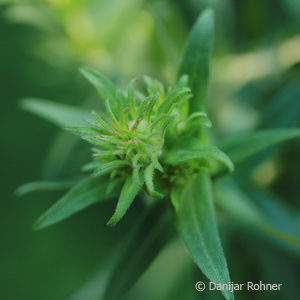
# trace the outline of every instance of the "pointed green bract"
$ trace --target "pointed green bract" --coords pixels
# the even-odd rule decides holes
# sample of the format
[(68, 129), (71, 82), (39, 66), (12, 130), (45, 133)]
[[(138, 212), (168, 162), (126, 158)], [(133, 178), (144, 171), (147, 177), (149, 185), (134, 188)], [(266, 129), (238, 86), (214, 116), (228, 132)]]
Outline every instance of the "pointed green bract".
[(128, 102), (129, 108), (133, 116), (135, 117), (135, 105), (136, 107), (135, 100), (135, 89), (134, 91), (135, 84), (137, 80), (136, 78), (135, 78), (131, 80), (128, 86)]
[(186, 87), (182, 87), (184, 88), (178, 88), (173, 91), (170, 95), (166, 97), (165, 101), (162, 103), (158, 109), (161, 113), (167, 113), (173, 105), (180, 101), (180, 99), (181, 99), (190, 92), (190, 89)]
[(34, 229), (41, 229), (47, 227), (63, 220), (74, 214), (95, 203), (109, 199), (117, 195), (119, 191), (115, 190), (109, 196), (105, 193), (108, 182), (107, 178), (96, 179), (94, 178), (89, 178), (84, 180), (75, 186), (68, 192), (59, 200), (52, 206), (36, 221), (34, 225)]
[(133, 173), (133, 178), (135, 181), (137, 185), (141, 186), (143, 183), (141, 179), (140, 173), (141, 165), (138, 165), (134, 168)]
[[(183, 187), (179, 197), (178, 190), (171, 193), (172, 201), (175, 205), (175, 214), (177, 229), (188, 251), (196, 264), (210, 281), (220, 284), (230, 284), (230, 279), (228, 269), (221, 244), (217, 228), (216, 220), (212, 196), (209, 176), (205, 171), (201, 171), (190, 183)], [(230, 291), (224, 290), (222, 292), (226, 299), (233, 300), (235, 296)]]
[(212, 159), (222, 163), (231, 171), (233, 171), (234, 167), (230, 159), (225, 153), (221, 151), (216, 147), (212, 145), (202, 142), (198, 139), (193, 137), (182, 137), (178, 143), (174, 145), (171, 149), (165, 156), (165, 162), (172, 165), (178, 165), (189, 161), (203, 159)]
[[(86, 164), (83, 169), (89, 171), (94, 170), (92, 175), (96, 177), (110, 172), (114, 174), (112, 178), (118, 177), (125, 181), (132, 176), (134, 182), (151, 196), (156, 197), (162, 197), (163, 193), (155, 190), (155, 185), (164, 188), (161, 184), (155, 184), (154, 172), (155, 168), (161, 173), (165, 172), (162, 160), (164, 141), (168, 139), (169, 131), (172, 132), (170, 139), (174, 141), (182, 140), (181, 133), (202, 126), (201, 122), (192, 122), (196, 119), (207, 119), (207, 115), (202, 112), (198, 112), (187, 118), (186, 112), (181, 111), (182, 104), (191, 98), (190, 88), (186, 86), (189, 78), (185, 75), (180, 78), (178, 84), (173, 88), (169, 87), (166, 93), (164, 87), (159, 81), (146, 76), (145, 81), (149, 93), (139, 98), (139, 91), (134, 89), (135, 79), (130, 81), (127, 94), (123, 94), (115, 89), (107, 78), (91, 70), (83, 69), (83, 73), (99, 90), (101, 95), (108, 97), (105, 101), (107, 116), (101, 116), (92, 111), (95, 120), (89, 120), (90, 127), (68, 127), (68, 129), (94, 145), (93, 152), (94, 163)], [(226, 155), (219, 153), (212, 147), (212, 157), (228, 163)], [(206, 165), (205, 159), (211, 158), (208, 154), (200, 156), (199, 150), (197, 156), (185, 158), (189, 160), (202, 159), (201, 165)], [(111, 108), (114, 102), (118, 107), (118, 114)], [(173, 165), (172, 159), (164, 161)], [(191, 175), (195, 171), (191, 169)]]
[(86, 110), (82, 108), (60, 103), (55, 102), (47, 100), (34, 98), (25, 98), (20, 101), (21, 108), (34, 114), (42, 118), (47, 120), (60, 127), (63, 128), (67, 126), (82, 126), (86, 125), (86, 119), (91, 118), (90, 113)]
[(148, 191), (151, 196), (159, 197), (163, 196), (161, 194), (155, 191), (154, 186), (153, 180), (155, 167), (153, 166), (155, 165), (151, 164), (145, 169), (144, 175), (145, 183)]
[(218, 147), (223, 151), (230, 157), (234, 164), (238, 163), (251, 156), (261, 151), (262, 151), (275, 144), (286, 141), (291, 139), (300, 137), (300, 129), (292, 128), (285, 128), (283, 129), (270, 129), (260, 130), (248, 133), (238, 135), (238, 136), (230, 138), (220, 143), (219, 143)]
[(133, 178), (134, 177), (129, 177), (123, 187), (118, 201), (116, 209), (114, 214), (108, 222), (107, 224), (110, 226), (113, 226), (118, 223), (125, 214), (128, 209), (136, 196), (138, 193), (140, 188)]
[(87, 68), (83, 68), (79, 70), (81, 71), (81, 73), (93, 84), (104, 101), (108, 100), (109, 99), (111, 107), (112, 110), (114, 114), (118, 116), (119, 114), (119, 104), (117, 100), (117, 92), (116, 88), (112, 82), (108, 78), (101, 74), (93, 70)]
[(161, 82), (160, 82), (156, 79), (154, 79), (148, 76), (144, 76), (144, 80), (146, 84), (147, 88), (149, 94), (154, 94), (158, 93), (162, 95), (166, 94), (165, 93), (165, 91), (164, 87)]
[(99, 164), (95, 169), (93, 176), (98, 177), (108, 173), (112, 171), (113, 170), (117, 169), (126, 165), (127, 165), (127, 162), (122, 160), (115, 160), (117, 161), (112, 161), (107, 163)]
[(151, 114), (154, 107), (154, 106), (159, 98), (160, 96), (160, 94), (156, 93), (158, 94), (154, 94), (151, 98), (149, 102), (149, 104), (146, 109), (145, 115), (145, 119), (148, 123), (149, 122), (151, 118)]
[(104, 118), (103, 117), (98, 115), (95, 111), (92, 111), (91, 113), (96, 120), (97, 124), (97, 127), (100, 127), (101, 129), (108, 130), (112, 130), (113, 128), (111, 124)]
[(188, 39), (186, 49), (179, 70), (179, 76), (186, 74), (189, 76), (189, 86), (191, 87), (194, 97), (190, 103), (190, 113), (204, 110), (208, 84), (209, 76), (210, 61), (212, 48), (214, 25), (214, 17), (211, 9), (207, 9), (200, 15), (192, 29)]
[(200, 125), (208, 127), (212, 127), (212, 123), (211, 122), (208, 118), (207, 114), (202, 112), (194, 112), (196, 113), (192, 113), (188, 118), (186, 122), (189, 123), (197, 122)]
[(95, 136), (101, 134), (101, 131), (99, 129), (88, 127), (71, 126), (67, 126), (66, 129), (67, 130), (72, 132), (80, 136), (90, 135)]

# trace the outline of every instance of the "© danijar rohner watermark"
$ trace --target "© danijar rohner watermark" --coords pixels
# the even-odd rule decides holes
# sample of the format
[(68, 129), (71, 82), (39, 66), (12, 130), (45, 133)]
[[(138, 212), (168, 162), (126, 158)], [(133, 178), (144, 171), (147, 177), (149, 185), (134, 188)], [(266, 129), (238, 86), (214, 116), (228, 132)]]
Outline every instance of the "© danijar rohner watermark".
[(224, 291), (231, 291), (229, 292), (245, 290), (262, 291), (279, 291), (282, 287), (282, 283), (263, 283), (262, 281), (256, 282), (252, 282), (250, 281), (246, 283), (237, 283), (231, 282), (227, 284), (222, 284), (213, 282), (209, 282), (206, 284), (201, 281), (197, 281), (195, 285), (195, 289), (200, 292), (204, 291), (205, 289), (213, 291), (213, 290)]

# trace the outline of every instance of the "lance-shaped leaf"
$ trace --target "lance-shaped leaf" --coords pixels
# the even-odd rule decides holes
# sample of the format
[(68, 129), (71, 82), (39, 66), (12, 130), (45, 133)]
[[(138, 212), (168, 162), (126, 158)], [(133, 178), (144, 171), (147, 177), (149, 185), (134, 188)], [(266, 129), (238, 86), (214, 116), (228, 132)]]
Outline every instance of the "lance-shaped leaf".
[(112, 226), (119, 222), (121, 219), (125, 214), (128, 209), (136, 196), (138, 194), (140, 187), (136, 182), (133, 177), (134, 176), (132, 176), (128, 178), (123, 187), (118, 201), (116, 209), (114, 214), (108, 222), (107, 225)]
[(241, 134), (235, 137), (230, 138), (220, 143), (219, 143), (218, 147), (223, 151), (230, 157), (234, 164), (238, 163), (247, 158), (275, 144), (295, 138), (300, 137), (300, 129), (293, 128), (291, 129), (285, 128), (287, 129), (271, 129), (261, 130), (244, 134)]
[(14, 194), (17, 196), (22, 196), (29, 193), (37, 191), (52, 191), (65, 190), (70, 188), (79, 181), (77, 180), (63, 180), (59, 181), (42, 181), (30, 182), (22, 185), (16, 189)]
[(93, 84), (104, 101), (108, 100), (109, 98), (109, 103), (112, 111), (114, 115), (119, 116), (119, 105), (117, 97), (117, 92), (116, 88), (112, 82), (108, 78), (101, 74), (93, 70), (91, 70), (87, 68), (83, 68), (79, 70), (81, 71), (81, 73)]
[(200, 141), (199, 139), (192, 137), (188, 136), (182, 138), (172, 147), (170, 151), (166, 153), (165, 157), (165, 161), (167, 164), (176, 165), (192, 160), (203, 159), (212, 159), (222, 163), (226, 165), (230, 171), (233, 171), (234, 167), (231, 161), (227, 155), (214, 146)]
[(86, 135), (95, 136), (99, 135), (103, 132), (96, 128), (89, 127), (71, 126), (67, 126), (65, 129), (77, 135), (82, 136)]
[(108, 173), (118, 168), (125, 166), (127, 163), (126, 161), (122, 160), (113, 160), (113, 161), (106, 163), (104, 163), (97, 167), (92, 175), (96, 177), (98, 177)]
[(42, 118), (47, 120), (53, 123), (58, 126), (63, 128), (67, 126), (79, 126), (86, 125), (85, 119), (91, 118), (90, 113), (86, 110), (82, 108), (50, 101), (48, 100), (32, 98), (26, 98), (21, 100), (20, 105), (23, 109), (37, 115)]
[(171, 220), (171, 216), (166, 208), (166, 201), (160, 201), (153, 206), (147, 209), (145, 215), (137, 223), (127, 242), (124, 242), (120, 253), (121, 254), (107, 285), (105, 294), (103, 300), (116, 300), (123, 299), (125, 294), (135, 283), (146, 270), (153, 261), (157, 255), (174, 233)]
[(186, 87), (181, 88), (174, 89), (174, 91), (167, 96), (162, 104), (158, 107), (158, 111), (162, 114), (167, 113), (173, 105), (181, 99), (190, 92), (190, 89)]
[(227, 181), (218, 182), (215, 187), (215, 192), (217, 203), (230, 217), (236, 219), (238, 226), (244, 225), (253, 227), (258, 232), (263, 234), (273, 242), (285, 249), (300, 254), (300, 226), (297, 214), (288, 207), (269, 194), (251, 189), (246, 193), (241, 189), (231, 180), (225, 180)]
[(106, 178), (88, 178), (78, 184), (74, 187), (52, 206), (41, 216), (39, 218), (34, 225), (34, 229), (41, 229), (47, 227), (56, 223), (63, 220), (72, 215), (97, 202), (106, 200), (116, 196), (119, 191), (115, 191), (111, 194), (109, 196), (106, 192), (108, 181)]
[[(230, 283), (230, 279), (226, 262), (218, 233), (209, 177), (205, 171), (200, 171), (194, 178), (194, 179), (183, 188), (180, 194), (177, 188), (171, 192), (172, 202), (175, 208), (175, 213), (177, 228), (180, 235), (191, 256), (196, 264), (210, 281), (220, 284), (226, 284)], [(234, 295), (230, 291), (224, 290), (222, 292), (226, 299), (230, 300), (234, 299)]]
[(179, 71), (179, 76), (186, 74), (189, 76), (189, 86), (191, 87), (194, 98), (190, 102), (190, 113), (204, 110), (205, 106), (205, 98), (206, 98), (209, 75), (210, 61), (213, 41), (214, 21), (213, 13), (211, 9), (207, 9), (200, 15), (190, 33), (185, 52)]
[(300, 253), (300, 229), (299, 214), (291, 207), (270, 193), (262, 190), (250, 189), (246, 190), (248, 196), (252, 201), (264, 214), (268, 220), (269, 226), (264, 230), (268, 235), (272, 237), (274, 242), (286, 249), (295, 252), (299, 255)]
[(147, 166), (144, 172), (144, 176), (145, 184), (150, 195), (156, 197), (162, 197), (163, 195), (155, 190), (153, 180), (155, 168), (154, 164), (149, 164), (151, 165)]

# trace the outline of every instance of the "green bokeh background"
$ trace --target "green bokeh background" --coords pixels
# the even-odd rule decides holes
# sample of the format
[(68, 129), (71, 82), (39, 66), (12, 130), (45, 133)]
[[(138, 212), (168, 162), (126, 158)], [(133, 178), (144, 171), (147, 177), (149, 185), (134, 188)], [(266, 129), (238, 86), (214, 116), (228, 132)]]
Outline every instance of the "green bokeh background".
[[(178, 0), (174, 1), (126, 0), (82, 0), (14, 1), (0, 1), (0, 43), (1, 99), (0, 122), (1, 133), (0, 150), (1, 154), (0, 265), (0, 299), (11, 300), (46, 300), (67, 299), (97, 271), (112, 249), (116, 247), (127, 233), (122, 225), (110, 230), (105, 224), (113, 209), (114, 202), (97, 205), (51, 228), (36, 232), (31, 230), (34, 220), (62, 194), (55, 192), (42, 192), (30, 194), (22, 198), (13, 197), (13, 192), (20, 184), (45, 178), (66, 178), (79, 170), (79, 164), (52, 165), (54, 161), (68, 153), (67, 143), (73, 139), (67, 134), (62, 134), (52, 125), (21, 110), (17, 104), (22, 97), (32, 96), (77, 105), (84, 105), (89, 108), (102, 106), (96, 94), (78, 72), (80, 66), (89, 66), (95, 68), (110, 77), (120, 86), (125, 86), (130, 78), (147, 74), (157, 77), (168, 85), (174, 81), (188, 32), (201, 10), (209, 6), (214, 8), (216, 17), (216, 30), (213, 60), (212, 82), (209, 92), (209, 107), (212, 118), (220, 136), (259, 127), (286, 127), (299, 125), (300, 101), (300, 2), (295, 0), (213, 0)], [(255, 295), (256, 299), (298, 299), (300, 288), (296, 285), (300, 277), (299, 260), (249, 233), (241, 234), (236, 228), (230, 233), (221, 230), (222, 234), (236, 235), (235, 242), (225, 246), (232, 277), (235, 282), (258, 280), (264, 276), (271, 282), (284, 282), (285, 288), (282, 293)], [(195, 272), (180, 244), (175, 240), (168, 247), (131, 294), (134, 299), (168, 299), (184, 299), (183, 292), (190, 290), (191, 300), (194, 295)], [(286, 145), (277, 155), (255, 169), (249, 176), (252, 181), (262, 187), (268, 187), (299, 213), (300, 151), (299, 140)], [(126, 217), (125, 223), (133, 222), (134, 208)], [(82, 153), (82, 160), (88, 159), (79, 145), (75, 150)], [(241, 293), (240, 299), (252, 299), (250, 295)], [(161, 264), (166, 271), (159, 276)], [(177, 286), (171, 293), (167, 286)], [(175, 267), (173, 260), (183, 262)], [(260, 257), (259, 253), (268, 253)]]

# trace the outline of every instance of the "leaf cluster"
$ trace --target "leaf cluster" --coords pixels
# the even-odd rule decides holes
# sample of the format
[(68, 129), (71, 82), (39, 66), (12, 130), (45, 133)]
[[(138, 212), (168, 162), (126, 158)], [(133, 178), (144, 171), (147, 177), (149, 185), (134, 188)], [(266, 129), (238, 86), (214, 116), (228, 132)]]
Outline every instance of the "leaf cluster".
[[(219, 236), (215, 208), (215, 204), (229, 216), (252, 227), (295, 252), (300, 253), (300, 241), (296, 218), (289, 220), (289, 227), (284, 206), (279, 209), (282, 222), (275, 220), (265, 207), (274, 207), (272, 201), (261, 207), (251, 201), (251, 197), (243, 192), (232, 178), (223, 180), (229, 173), (240, 168), (242, 162), (273, 145), (291, 139), (300, 137), (300, 130), (283, 128), (259, 130), (224, 139), (213, 145), (205, 132), (212, 125), (205, 111), (206, 92), (209, 80), (210, 59), (213, 40), (214, 17), (211, 10), (206, 10), (198, 19), (191, 32), (178, 74), (178, 79), (174, 86), (167, 89), (158, 81), (146, 76), (144, 80), (146, 89), (142, 90), (137, 89), (135, 78), (130, 82), (126, 92), (119, 91), (108, 78), (90, 69), (80, 70), (83, 74), (96, 88), (105, 104), (106, 113), (92, 112), (92, 117), (83, 109), (37, 99), (24, 99), (21, 104), (23, 108), (40, 116), (78, 135), (92, 145), (93, 160), (83, 167), (84, 171), (91, 171), (91, 176), (77, 183), (35, 222), (35, 228), (40, 229), (56, 223), (97, 202), (119, 197), (115, 212), (107, 224), (114, 225), (120, 221), (138, 194), (145, 205), (141, 220), (134, 232), (132, 239), (121, 252), (118, 262), (113, 270), (104, 295), (104, 299), (119, 299), (122, 294), (130, 288), (174, 234), (169, 230), (172, 216), (178, 232), (194, 262), (211, 281), (222, 284), (231, 282), (228, 269)], [(38, 189), (67, 187), (64, 183), (36, 182), (18, 189), (19, 194)], [(223, 294), (226, 299), (234, 299), (233, 293), (225, 290)], [(171, 217), (167, 204), (170, 199), (174, 209)], [(112, 288), (115, 278), (118, 278), (118, 284)], [(130, 255), (134, 250), (137, 255)]]

